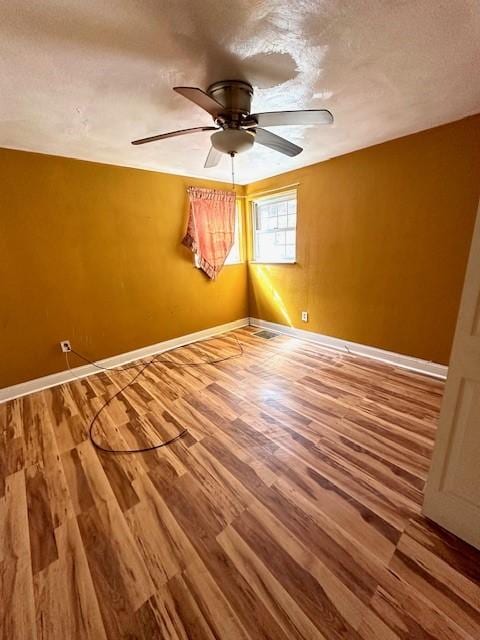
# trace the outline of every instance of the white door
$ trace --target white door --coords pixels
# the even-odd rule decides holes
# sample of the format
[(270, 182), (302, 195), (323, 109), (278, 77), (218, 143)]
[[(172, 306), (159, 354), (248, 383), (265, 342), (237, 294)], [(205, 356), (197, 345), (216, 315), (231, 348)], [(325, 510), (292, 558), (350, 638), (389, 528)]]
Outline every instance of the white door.
[(480, 217), (479, 208), (472, 243), (451, 357), (432, 464), (427, 483), (423, 512), (428, 517), (466, 541), (480, 549)]

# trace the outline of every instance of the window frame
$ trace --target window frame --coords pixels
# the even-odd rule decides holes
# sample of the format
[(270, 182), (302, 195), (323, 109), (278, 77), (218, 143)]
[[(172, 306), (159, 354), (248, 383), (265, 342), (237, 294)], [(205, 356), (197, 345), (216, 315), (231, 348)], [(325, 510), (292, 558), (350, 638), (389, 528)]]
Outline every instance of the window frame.
[[(298, 216), (298, 189), (290, 189), (277, 194), (267, 195), (261, 197), (255, 198), (251, 200), (251, 218), (252, 240), (251, 253), (252, 257), (251, 262), (257, 264), (295, 264), (297, 261), (297, 238)], [(272, 203), (286, 201), (294, 198), (296, 202), (296, 218), (295, 227), (285, 227), (268, 230), (268, 233), (275, 233), (279, 231), (294, 231), (295, 237), (295, 257), (282, 259), (268, 260), (257, 255), (257, 225), (258, 205), (267, 202)]]

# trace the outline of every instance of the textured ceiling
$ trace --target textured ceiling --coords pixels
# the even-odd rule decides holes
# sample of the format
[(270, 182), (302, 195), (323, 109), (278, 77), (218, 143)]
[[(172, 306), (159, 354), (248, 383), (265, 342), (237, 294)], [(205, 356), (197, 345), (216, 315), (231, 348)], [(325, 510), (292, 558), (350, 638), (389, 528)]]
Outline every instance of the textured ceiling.
[(208, 132), (132, 148), (130, 140), (155, 133), (211, 123), (210, 116), (171, 90), (174, 85), (206, 86), (220, 79), (246, 79), (255, 86), (253, 111), (326, 107), (334, 113), (336, 123), (330, 127), (282, 127), (273, 130), (304, 147), (304, 152), (293, 159), (259, 146), (236, 160), (237, 182), (244, 183), (480, 112), (480, 4), (479, 0), (240, 0), (234, 2), (206, 0), (12, 0), (0, 4), (0, 146), (177, 173), (228, 180), (230, 175), (229, 157), (224, 157), (217, 168), (205, 170), (202, 165), (210, 145)]

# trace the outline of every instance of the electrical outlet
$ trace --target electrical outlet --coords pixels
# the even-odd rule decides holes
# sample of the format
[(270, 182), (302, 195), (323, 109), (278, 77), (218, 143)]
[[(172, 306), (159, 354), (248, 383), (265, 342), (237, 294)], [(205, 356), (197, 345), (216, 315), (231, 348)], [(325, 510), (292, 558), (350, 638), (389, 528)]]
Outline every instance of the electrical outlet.
[(72, 350), (71, 345), (69, 340), (64, 340), (60, 342), (61, 351), (65, 353), (73, 351)]
[(302, 311), (301, 314), (301, 320), (304, 322), (308, 322), (308, 311)]

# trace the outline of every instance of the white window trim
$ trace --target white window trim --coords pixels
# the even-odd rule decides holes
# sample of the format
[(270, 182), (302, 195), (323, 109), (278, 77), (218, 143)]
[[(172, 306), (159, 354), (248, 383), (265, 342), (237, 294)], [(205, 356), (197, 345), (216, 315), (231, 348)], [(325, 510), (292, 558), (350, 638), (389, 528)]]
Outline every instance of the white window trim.
[(267, 265), (284, 264), (297, 264), (297, 260), (276, 260), (274, 261), (258, 260), (253, 259), (249, 261), (252, 264), (259, 264), (259, 265), (263, 264)]
[[(249, 261), (254, 264), (296, 264), (298, 259), (285, 259), (271, 260), (257, 259), (256, 254), (256, 243), (255, 239), (256, 229), (256, 208), (257, 204), (266, 201), (273, 201), (277, 199), (280, 201), (287, 197), (294, 196), (297, 201), (297, 223), (298, 221), (298, 189), (290, 189), (274, 195), (267, 195), (252, 199), (250, 208), (252, 236), (252, 259)], [(297, 255), (297, 225), (295, 228), (295, 255)]]

